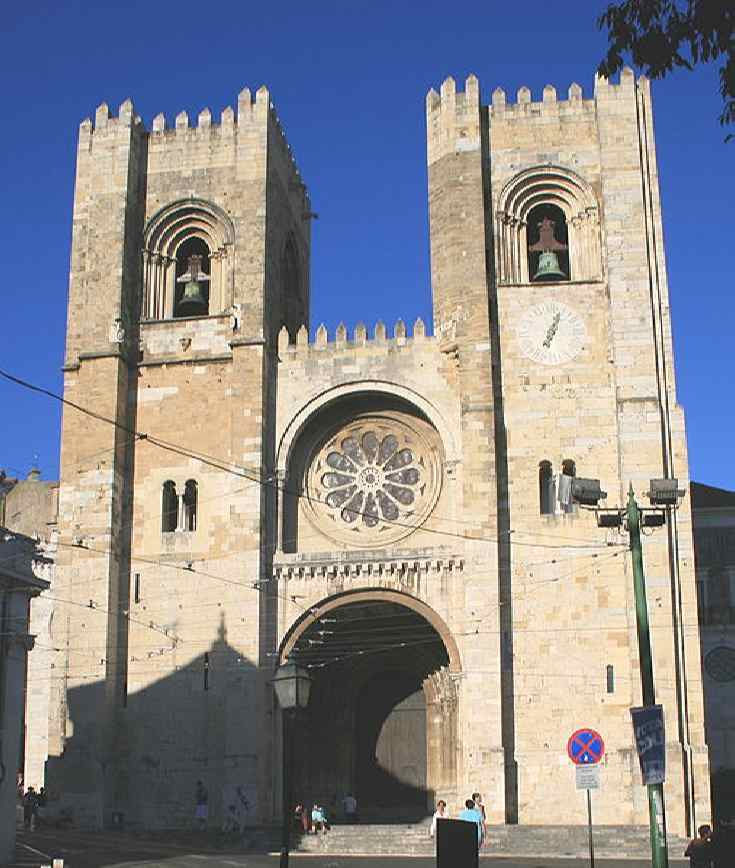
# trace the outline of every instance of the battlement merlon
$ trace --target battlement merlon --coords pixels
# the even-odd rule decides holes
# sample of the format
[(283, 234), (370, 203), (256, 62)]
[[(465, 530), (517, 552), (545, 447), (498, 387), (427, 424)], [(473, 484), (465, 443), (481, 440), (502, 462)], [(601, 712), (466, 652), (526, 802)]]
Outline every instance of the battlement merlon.
[(357, 323), (350, 340), (345, 323), (339, 323), (331, 341), (327, 329), (323, 323), (317, 328), (312, 341), (305, 326), (300, 328), (294, 340), (285, 327), (281, 328), (278, 338), (278, 352), (282, 357), (289, 353), (297, 353), (314, 351), (321, 352), (329, 350), (352, 349), (375, 346), (388, 346), (399, 347), (418, 342), (435, 343), (435, 338), (427, 335), (424, 321), (419, 316), (413, 324), (412, 335), (408, 334), (405, 323), (400, 318), (394, 325), (392, 338), (388, 333), (385, 325), (381, 320), (376, 323), (371, 337), (364, 323)]
[(168, 126), (165, 114), (159, 113), (153, 118), (150, 130), (146, 128), (140, 116), (136, 114), (132, 100), (127, 98), (120, 106), (117, 115), (113, 114), (105, 101), (95, 111), (94, 120), (85, 117), (79, 127), (79, 151), (92, 153), (96, 141), (110, 144), (122, 135), (129, 136), (131, 128), (138, 134), (149, 136), (152, 144), (180, 146), (182, 139), (193, 144), (206, 139), (212, 145), (218, 140), (229, 146), (233, 139), (261, 137), (283, 157), (282, 164), (288, 168), (288, 184), (290, 190), (299, 190), (304, 198), (305, 210), (309, 211), (309, 197), (291, 148), (287, 140), (268, 89), (262, 85), (253, 95), (247, 87), (238, 94), (237, 111), (228, 105), (221, 111), (218, 123), (213, 121), (212, 113), (209, 108), (202, 109), (197, 116), (196, 125), (191, 125), (188, 112), (182, 111), (176, 115), (173, 127)]
[[(524, 85), (518, 89), (515, 102), (508, 101), (505, 91), (499, 87), (494, 90), (487, 108), (491, 121), (544, 121), (552, 117), (591, 114), (600, 110), (615, 110), (618, 105), (627, 109), (631, 101), (635, 101), (637, 91), (642, 91), (648, 98), (650, 86), (647, 77), (641, 76), (636, 83), (635, 73), (628, 67), (623, 67), (618, 84), (600, 76), (595, 77), (593, 99), (585, 99), (581, 85), (575, 82), (569, 86), (566, 100), (558, 100), (555, 86), (548, 84), (544, 86), (541, 101), (533, 101), (531, 90)], [(481, 113), (480, 86), (476, 76), (471, 75), (466, 79), (464, 92), (457, 90), (455, 80), (451, 77), (444, 79), (439, 94), (432, 88), (426, 98), (428, 161), (429, 166), (447, 153), (479, 149), (479, 128)]]
[(476, 76), (471, 75), (466, 79), (464, 91), (457, 91), (455, 79), (450, 76), (445, 79), (438, 94), (433, 88), (426, 96), (427, 129), (427, 157), (429, 166), (449, 153), (476, 151), (480, 151), (481, 124), (479, 82)]

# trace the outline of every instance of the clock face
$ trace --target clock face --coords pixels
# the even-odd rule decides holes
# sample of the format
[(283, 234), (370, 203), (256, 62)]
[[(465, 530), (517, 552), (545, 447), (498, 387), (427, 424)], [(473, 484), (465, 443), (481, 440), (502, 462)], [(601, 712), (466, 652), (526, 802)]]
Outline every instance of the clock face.
[(583, 348), (587, 340), (587, 335), (583, 319), (571, 308), (555, 301), (546, 301), (532, 307), (523, 315), (517, 330), (518, 341), (522, 353), (527, 357), (541, 364), (550, 365), (562, 364), (575, 358)]

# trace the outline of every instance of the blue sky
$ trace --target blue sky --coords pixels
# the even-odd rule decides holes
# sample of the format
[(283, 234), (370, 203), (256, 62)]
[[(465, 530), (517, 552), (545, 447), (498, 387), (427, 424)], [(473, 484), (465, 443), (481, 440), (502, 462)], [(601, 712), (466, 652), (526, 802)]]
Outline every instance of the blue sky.
[[(450, 73), (460, 82), (471, 72), (479, 76), (483, 102), (499, 84), (513, 100), (520, 85), (530, 86), (535, 100), (549, 81), (563, 97), (571, 81), (579, 81), (588, 97), (606, 41), (594, 24), (604, 2), (476, 2), (321, 2), (165, 2), (14, 4), (4, 13), (0, 74), (4, 83), (0, 231), (3, 241), (1, 366), (49, 389), (60, 390), (66, 308), (75, 146), (78, 125), (103, 99), (115, 108), (130, 95), (147, 126), (160, 110), (170, 121), (183, 108), (193, 117), (207, 105), (216, 117), (242, 87), (268, 85), (320, 217), (313, 225), (312, 276), (312, 326), (324, 320), (331, 330), (339, 323), (431, 319), (424, 127), (424, 93)], [(735, 405), (732, 399), (735, 267), (732, 212), (734, 144), (723, 144), (716, 70), (710, 66), (654, 84), (654, 106), (677, 361), (678, 397), (686, 409), (692, 477), (700, 481), (735, 489), (731, 444)], [(36, 456), (45, 478), (58, 474), (59, 408), (52, 402), (0, 381), (0, 467), (24, 476)]]

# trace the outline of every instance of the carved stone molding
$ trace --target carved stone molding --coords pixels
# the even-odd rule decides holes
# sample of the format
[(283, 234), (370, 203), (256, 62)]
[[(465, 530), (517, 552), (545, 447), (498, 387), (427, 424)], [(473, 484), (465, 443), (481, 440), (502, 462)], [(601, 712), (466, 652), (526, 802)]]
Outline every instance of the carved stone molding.
[(442, 558), (431, 559), (427, 558), (417, 559), (331, 561), (313, 561), (286, 563), (276, 562), (273, 566), (273, 575), (274, 579), (301, 580), (311, 580), (343, 578), (355, 579), (392, 577), (399, 578), (413, 574), (446, 573), (452, 574), (462, 572), (464, 567), (464, 559), (455, 555)]
[(530, 168), (513, 177), (501, 191), (495, 210), (496, 232), (496, 255), (498, 266), (498, 283), (503, 284), (529, 283), (530, 279), (528, 265), (527, 219), (531, 209), (540, 204), (548, 203), (559, 207), (565, 215), (569, 236), (569, 250), (571, 277), (573, 281), (596, 281), (602, 278), (599, 208), (596, 196), (590, 185), (576, 173), (560, 166), (544, 165)]

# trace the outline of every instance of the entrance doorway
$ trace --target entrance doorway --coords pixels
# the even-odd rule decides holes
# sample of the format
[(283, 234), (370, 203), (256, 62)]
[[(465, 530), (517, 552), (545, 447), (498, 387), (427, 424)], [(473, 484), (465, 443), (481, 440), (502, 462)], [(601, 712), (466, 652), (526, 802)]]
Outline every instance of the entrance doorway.
[(292, 631), (283, 646), (282, 656), (309, 668), (313, 680), (309, 707), (300, 719), (294, 733), (294, 800), (324, 803), (338, 820), (343, 797), (350, 792), (357, 798), (361, 818), (383, 821), (417, 819), (431, 812), (436, 798), (452, 798), (456, 789), (456, 697), (449, 651), (438, 629), (419, 609), (422, 605), (400, 593), (379, 591), (340, 595), (318, 608)]

